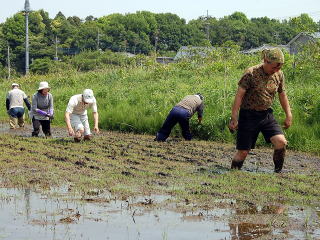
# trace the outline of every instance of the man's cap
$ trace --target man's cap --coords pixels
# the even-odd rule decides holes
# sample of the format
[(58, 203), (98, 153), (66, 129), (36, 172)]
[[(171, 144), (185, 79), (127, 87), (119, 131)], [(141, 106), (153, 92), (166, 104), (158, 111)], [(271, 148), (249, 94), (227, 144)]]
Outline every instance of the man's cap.
[(265, 59), (269, 62), (274, 63), (279, 63), (283, 64), (284, 62), (284, 55), (280, 48), (273, 48), (271, 49), (265, 49), (262, 51), (262, 55), (264, 59)]
[(19, 88), (19, 84), (17, 83), (12, 83), (11, 87), (12, 86), (13, 87), (18, 86)]
[(200, 93), (196, 93), (198, 94), (194, 94), (199, 96), (201, 100), (204, 100), (204, 96)]
[(46, 89), (50, 89), (49, 84), (48, 86), (48, 82), (43, 81), (45, 82), (40, 82), (39, 85), (38, 91), (41, 90)]
[(94, 95), (92, 90), (90, 89), (85, 89), (82, 94), (84, 102), (89, 103), (93, 103), (94, 101)]

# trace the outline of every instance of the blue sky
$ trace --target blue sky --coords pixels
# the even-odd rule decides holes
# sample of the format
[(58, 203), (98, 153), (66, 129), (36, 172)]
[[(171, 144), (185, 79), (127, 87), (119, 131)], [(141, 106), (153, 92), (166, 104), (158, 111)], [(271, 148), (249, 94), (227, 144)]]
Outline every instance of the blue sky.
[[(266, 16), (270, 18), (283, 19), (300, 15), (302, 13), (308, 13), (316, 22), (320, 21), (320, 0), (255, 0), (225, 0), (221, 1), (213, 0), (163, 0), (159, 1), (145, 0), (118, 0), (114, 1), (106, 0), (29, 0), (32, 9), (35, 10), (43, 9), (48, 12), (52, 19), (60, 10), (66, 16), (77, 16), (83, 18), (91, 14), (95, 17), (99, 17), (113, 13), (133, 13), (140, 10), (145, 10), (157, 13), (169, 12), (177, 14), (178, 16), (187, 20), (196, 19), (200, 16), (206, 14), (208, 9), (210, 15), (214, 17), (220, 18), (224, 16), (229, 15), (236, 11), (240, 11), (246, 14), (248, 18), (257, 17), (262, 17)], [(17, 12), (23, 9), (25, 0), (0, 0), (0, 22), (3, 22)]]

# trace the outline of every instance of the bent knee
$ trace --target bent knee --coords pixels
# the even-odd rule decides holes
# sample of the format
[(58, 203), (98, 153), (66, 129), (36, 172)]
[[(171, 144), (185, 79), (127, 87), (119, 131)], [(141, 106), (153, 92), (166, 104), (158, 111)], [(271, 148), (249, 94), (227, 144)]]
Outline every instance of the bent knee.
[(287, 143), (288, 143), (284, 135), (277, 135), (275, 136), (270, 139), (273, 144), (275, 147), (277, 149), (286, 147)]

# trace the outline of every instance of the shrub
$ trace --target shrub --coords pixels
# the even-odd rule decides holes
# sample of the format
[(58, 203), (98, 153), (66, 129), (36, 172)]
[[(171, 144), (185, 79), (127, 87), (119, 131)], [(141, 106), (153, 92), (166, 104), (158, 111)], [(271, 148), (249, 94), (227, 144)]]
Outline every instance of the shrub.
[(49, 72), (51, 67), (53, 64), (53, 60), (52, 60), (48, 58), (39, 59), (41, 58), (37, 59), (35, 59), (30, 66), (30, 71), (34, 74), (45, 74)]

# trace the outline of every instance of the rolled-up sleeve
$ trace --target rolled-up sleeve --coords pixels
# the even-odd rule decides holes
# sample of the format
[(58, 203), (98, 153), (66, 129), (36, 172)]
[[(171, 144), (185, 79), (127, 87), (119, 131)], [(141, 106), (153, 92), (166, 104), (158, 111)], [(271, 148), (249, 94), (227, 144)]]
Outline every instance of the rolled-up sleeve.
[(97, 108), (97, 104), (95, 99), (92, 105), (92, 111), (94, 112), (98, 112)]
[(251, 83), (252, 75), (249, 73), (245, 73), (241, 78), (238, 83), (238, 86), (242, 88), (247, 90), (251, 87)]

